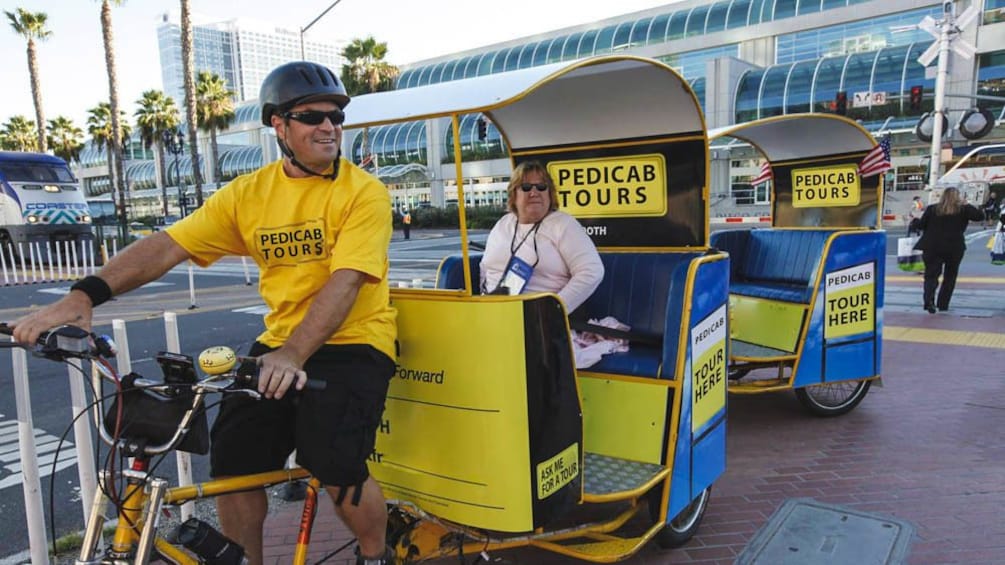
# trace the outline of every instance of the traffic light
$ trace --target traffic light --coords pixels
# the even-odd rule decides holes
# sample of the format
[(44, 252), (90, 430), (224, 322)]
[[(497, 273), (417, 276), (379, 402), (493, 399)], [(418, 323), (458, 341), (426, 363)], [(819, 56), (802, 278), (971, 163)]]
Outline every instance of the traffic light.
[(922, 110), (923, 86), (919, 85), (911, 86), (909, 97), (909, 108), (912, 113), (920, 113)]
[(485, 119), (481, 117), (477, 118), (477, 133), (479, 141), (484, 141), (487, 137), (487, 123)]
[(846, 115), (847, 111), (847, 91), (837, 91), (835, 98), (835, 113), (839, 115)]

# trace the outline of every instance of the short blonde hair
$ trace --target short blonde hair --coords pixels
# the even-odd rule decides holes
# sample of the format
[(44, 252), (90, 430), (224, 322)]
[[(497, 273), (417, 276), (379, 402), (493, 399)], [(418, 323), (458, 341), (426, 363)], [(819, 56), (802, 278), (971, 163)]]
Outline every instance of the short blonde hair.
[(521, 163), (513, 170), (507, 190), (508, 199), (507, 206), (510, 212), (517, 213), (515, 201), (516, 201), (516, 192), (524, 182), (528, 173), (535, 172), (540, 174), (548, 188), (548, 192), (550, 199), (550, 210), (554, 211), (558, 209), (557, 198), (557, 191), (553, 179), (543, 164), (538, 161), (534, 160)]

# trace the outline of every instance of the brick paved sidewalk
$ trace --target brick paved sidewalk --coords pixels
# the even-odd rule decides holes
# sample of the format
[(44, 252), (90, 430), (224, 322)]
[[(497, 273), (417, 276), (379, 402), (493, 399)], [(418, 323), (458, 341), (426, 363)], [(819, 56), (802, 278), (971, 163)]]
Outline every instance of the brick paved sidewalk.
[[(729, 397), (727, 471), (717, 483), (698, 535), (683, 548), (663, 552), (651, 543), (626, 564), (690, 563), (731, 564), (771, 515), (786, 499), (804, 497), (910, 521), (917, 530), (908, 555), (909, 564), (1005, 564), (1005, 400), (1005, 350), (958, 346), (938, 346), (887, 340), (884, 344), (884, 387), (875, 387), (851, 414), (829, 420), (807, 416), (791, 393)], [(973, 320), (952, 315), (886, 313), (887, 325), (1005, 333), (1005, 319)], [(300, 507), (293, 504), (269, 518), (267, 552), (269, 563), (290, 563)], [(334, 518), (330, 503), (324, 500), (313, 538), (313, 554), (320, 555), (345, 542), (350, 537)], [(522, 564), (572, 564), (581, 562), (537, 550), (523, 549), (494, 554)], [(348, 551), (327, 563), (350, 563)], [(459, 563), (456, 558), (439, 563)]]

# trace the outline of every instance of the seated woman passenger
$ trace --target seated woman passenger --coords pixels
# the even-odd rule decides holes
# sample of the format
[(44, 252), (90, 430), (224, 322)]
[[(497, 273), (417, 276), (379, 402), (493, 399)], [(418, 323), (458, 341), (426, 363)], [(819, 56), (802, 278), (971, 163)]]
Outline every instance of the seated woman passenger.
[(521, 164), (514, 170), (508, 188), (508, 204), (510, 211), (497, 222), (489, 234), (480, 268), (482, 292), (488, 294), (518, 294), (522, 292), (556, 292), (564, 303), (569, 314), (580, 306), (598, 287), (604, 275), (604, 268), (596, 248), (580, 223), (568, 214), (557, 210), (557, 194), (553, 180), (541, 162), (529, 161)]

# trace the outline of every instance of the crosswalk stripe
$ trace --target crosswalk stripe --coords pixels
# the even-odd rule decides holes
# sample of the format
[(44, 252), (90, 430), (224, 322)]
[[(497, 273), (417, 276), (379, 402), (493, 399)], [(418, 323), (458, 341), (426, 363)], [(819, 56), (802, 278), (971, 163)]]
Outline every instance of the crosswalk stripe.
[[(19, 448), (19, 436), (17, 428), (17, 421), (4, 419), (0, 413), (0, 463), (5, 464), (0, 470), (0, 491), (12, 486), (19, 485), (23, 482), (21, 454)], [(41, 429), (36, 428), (32, 430), (35, 439), (36, 459), (38, 464), (40, 477), (49, 476), (53, 469), (52, 464), (56, 461), (56, 472), (74, 466), (78, 463), (76, 449), (72, 441), (63, 441), (57, 462), (56, 455), (56, 449), (60, 446), (58, 437), (52, 435)]]

